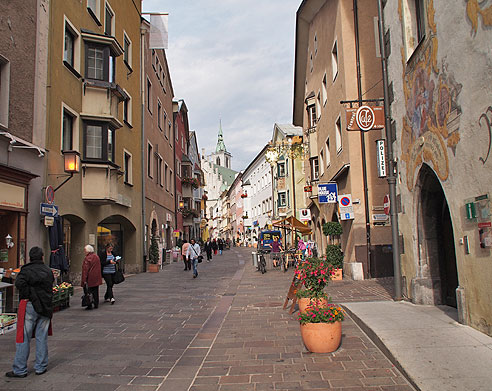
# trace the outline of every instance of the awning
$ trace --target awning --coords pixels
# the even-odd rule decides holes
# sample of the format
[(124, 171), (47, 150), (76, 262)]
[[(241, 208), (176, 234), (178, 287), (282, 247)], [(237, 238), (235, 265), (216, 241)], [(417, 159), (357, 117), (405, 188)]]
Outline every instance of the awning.
[(279, 221), (273, 222), (273, 226), (295, 231), (299, 232), (304, 235), (312, 234), (311, 233), (311, 229), (304, 224), (293, 216), (291, 216)]

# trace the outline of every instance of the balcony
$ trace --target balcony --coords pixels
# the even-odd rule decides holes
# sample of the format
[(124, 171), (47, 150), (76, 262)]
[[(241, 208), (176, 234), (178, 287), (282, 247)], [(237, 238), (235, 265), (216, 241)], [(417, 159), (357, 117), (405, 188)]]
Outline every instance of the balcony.
[(109, 122), (115, 128), (121, 128), (123, 125), (118, 118), (118, 107), (119, 103), (129, 98), (128, 96), (118, 84), (104, 81), (94, 80), (84, 80), (83, 86), (82, 103), (82, 111), (80, 115), (82, 119), (87, 120), (102, 121)]
[(117, 166), (109, 164), (104, 164), (82, 163), (82, 200), (89, 203), (100, 204), (119, 204), (127, 207), (131, 207), (131, 198), (130, 198), (118, 193), (118, 177), (122, 174)]

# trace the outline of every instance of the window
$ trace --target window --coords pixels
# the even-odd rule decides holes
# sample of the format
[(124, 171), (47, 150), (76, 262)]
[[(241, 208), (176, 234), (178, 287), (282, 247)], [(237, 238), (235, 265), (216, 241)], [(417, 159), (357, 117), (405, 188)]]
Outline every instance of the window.
[(132, 119), (132, 99), (131, 97), (125, 89), (124, 91), (128, 97), (123, 103), (123, 119), (126, 124), (131, 127)]
[(161, 117), (162, 111), (162, 106), (160, 100), (158, 100), (157, 109), (157, 121), (159, 129), (162, 131), (162, 121)]
[(152, 178), (153, 176), (152, 160), (153, 150), (153, 146), (149, 143), (148, 142), (147, 151), (147, 171), (148, 177)]
[(330, 141), (328, 137), (325, 144), (326, 162), (326, 167), (329, 167), (331, 163), (330, 143)]
[(100, 16), (100, 0), (87, 0), (87, 8), (89, 13), (94, 19), (99, 26), (102, 24), (99, 22)]
[(324, 173), (324, 153), (322, 149), (319, 154), (319, 164), (320, 170), (319, 175), (318, 177), (323, 175)]
[(123, 158), (124, 166), (124, 183), (127, 184), (132, 184), (132, 154), (125, 150), (124, 153), (124, 160)]
[(278, 195), (278, 207), (286, 207), (287, 205), (287, 199), (286, 192), (279, 192)]
[(169, 190), (172, 196), (173, 192), (173, 182), (174, 184), (173, 177), (173, 171), (171, 170), (169, 170)]
[(111, 8), (109, 4), (110, 3), (106, 3), (105, 10), (105, 18), (104, 31), (105, 35), (109, 35), (111, 36), (115, 35), (113, 34), (114, 28), (113, 29), (114, 21), (114, 13)]
[(165, 164), (165, 173), (164, 180), (166, 191), (169, 191), (169, 168), (167, 164)]
[(165, 175), (163, 178), (163, 160), (161, 156), (156, 154), (155, 158), (156, 164), (156, 172), (157, 184), (163, 187), (164, 181), (167, 175), (167, 164), (166, 166)]
[(314, 53), (315, 57), (316, 57), (318, 49), (317, 33), (316, 35), (315, 33), (314, 38)]
[(319, 120), (321, 116), (321, 101), (320, 92), (318, 92), (317, 96), (316, 105), (316, 109), (318, 117), (317, 119)]
[(73, 69), (74, 67), (74, 51), (75, 37), (71, 30), (66, 26), (65, 29), (64, 51), (64, 61), (66, 61)]
[(113, 82), (115, 81), (115, 64), (116, 62), (114, 57), (111, 53), (109, 46), (101, 45), (88, 42), (86, 45), (86, 63), (85, 70), (86, 78)]
[(167, 114), (164, 109), (163, 114), (163, 123), (166, 128), (165, 136), (168, 138), (169, 138), (167, 132)]
[(332, 49), (332, 72), (333, 80), (334, 82), (336, 78), (338, 73), (338, 50), (337, 41), (335, 41), (333, 46)]
[(152, 115), (152, 84), (148, 78), (147, 79), (147, 106), (148, 110)]
[(75, 74), (76, 77), (80, 77), (79, 70), (80, 72), (80, 35), (75, 28), (65, 16), (64, 19), (64, 34), (63, 57), (63, 62), (71, 72)]
[(338, 154), (342, 149), (342, 142), (341, 125), (341, 121), (340, 116), (339, 116), (336, 121), (335, 125), (336, 139), (336, 148)]
[(123, 59), (126, 65), (131, 69), (132, 65), (132, 48), (131, 44), (132, 44), (130, 39), (124, 31), (124, 54)]
[(323, 106), (325, 106), (327, 102), (327, 79), (326, 72), (323, 77), (322, 84), (322, 92)]
[(308, 114), (309, 128), (313, 128), (316, 126), (317, 120), (316, 107), (314, 104), (312, 104), (308, 106), (307, 107)]
[(177, 122), (175, 122), (174, 125), (174, 130), (176, 141), (179, 141), (179, 135)]
[(278, 177), (285, 177), (286, 175), (286, 163), (284, 162), (281, 162), (277, 163), (277, 171)]
[(425, 16), (426, 12), (425, 7), (424, 0), (403, 0), (403, 12), (404, 34), (406, 57), (407, 61), (409, 59), (419, 44), (423, 39), (425, 35)]
[(7, 128), (8, 128), (9, 107), (10, 71), (10, 62), (4, 57), (0, 55), (0, 124)]
[(311, 52), (310, 57), (310, 71), (312, 74), (313, 68), (313, 56)]
[(167, 138), (170, 139), (171, 139), (171, 134), (172, 124), (169, 120), (168, 122), (167, 131)]
[(114, 140), (114, 130), (106, 123), (101, 123), (90, 121), (86, 121), (84, 124), (84, 158), (87, 160), (96, 160), (114, 162), (114, 151), (115, 147)]
[(310, 159), (311, 173), (311, 180), (318, 180), (319, 178), (319, 161), (318, 157), (314, 157)]
[(63, 110), (62, 133), (62, 141), (61, 145), (62, 147), (62, 151), (66, 151), (73, 150), (73, 133), (74, 117), (67, 110)]

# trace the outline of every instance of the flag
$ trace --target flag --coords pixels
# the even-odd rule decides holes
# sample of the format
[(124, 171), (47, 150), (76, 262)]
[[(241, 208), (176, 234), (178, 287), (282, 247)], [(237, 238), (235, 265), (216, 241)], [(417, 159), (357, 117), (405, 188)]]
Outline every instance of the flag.
[(150, 14), (150, 28), (149, 47), (152, 49), (168, 49), (168, 14)]

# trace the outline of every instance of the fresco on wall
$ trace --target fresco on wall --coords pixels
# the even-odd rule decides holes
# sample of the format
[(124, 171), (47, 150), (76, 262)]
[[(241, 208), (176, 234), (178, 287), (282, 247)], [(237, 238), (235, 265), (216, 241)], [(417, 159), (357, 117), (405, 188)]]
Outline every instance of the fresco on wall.
[(467, 16), (470, 21), (472, 25), (472, 32), (471, 30), (472, 35), (476, 35), (478, 27), (479, 21), (479, 16), (481, 16), (482, 22), (484, 26), (492, 26), (492, 5), (486, 6), (482, 0), (480, 5), (478, 0), (467, 0), (466, 10)]
[[(427, 25), (430, 30), (430, 37), (418, 48), (419, 52), (414, 54), (417, 58), (411, 59), (412, 65), (407, 64), (403, 47), (401, 51), (402, 56), (405, 104), (406, 112), (402, 120), (402, 136), (401, 141), (402, 159), (406, 167), (406, 178), (408, 190), (413, 190), (415, 173), (423, 162), (429, 163), (442, 181), (447, 180), (449, 173), (449, 159), (448, 150), (456, 154), (456, 147), (460, 140), (459, 129), (459, 120), (461, 113), (461, 107), (456, 102), (463, 86), (456, 82), (445, 61), (438, 66), (437, 55), (438, 48), (437, 27), (434, 21), (434, 15), (433, 0), (427, 0)], [(411, 65), (412, 71), (408, 69)]]

